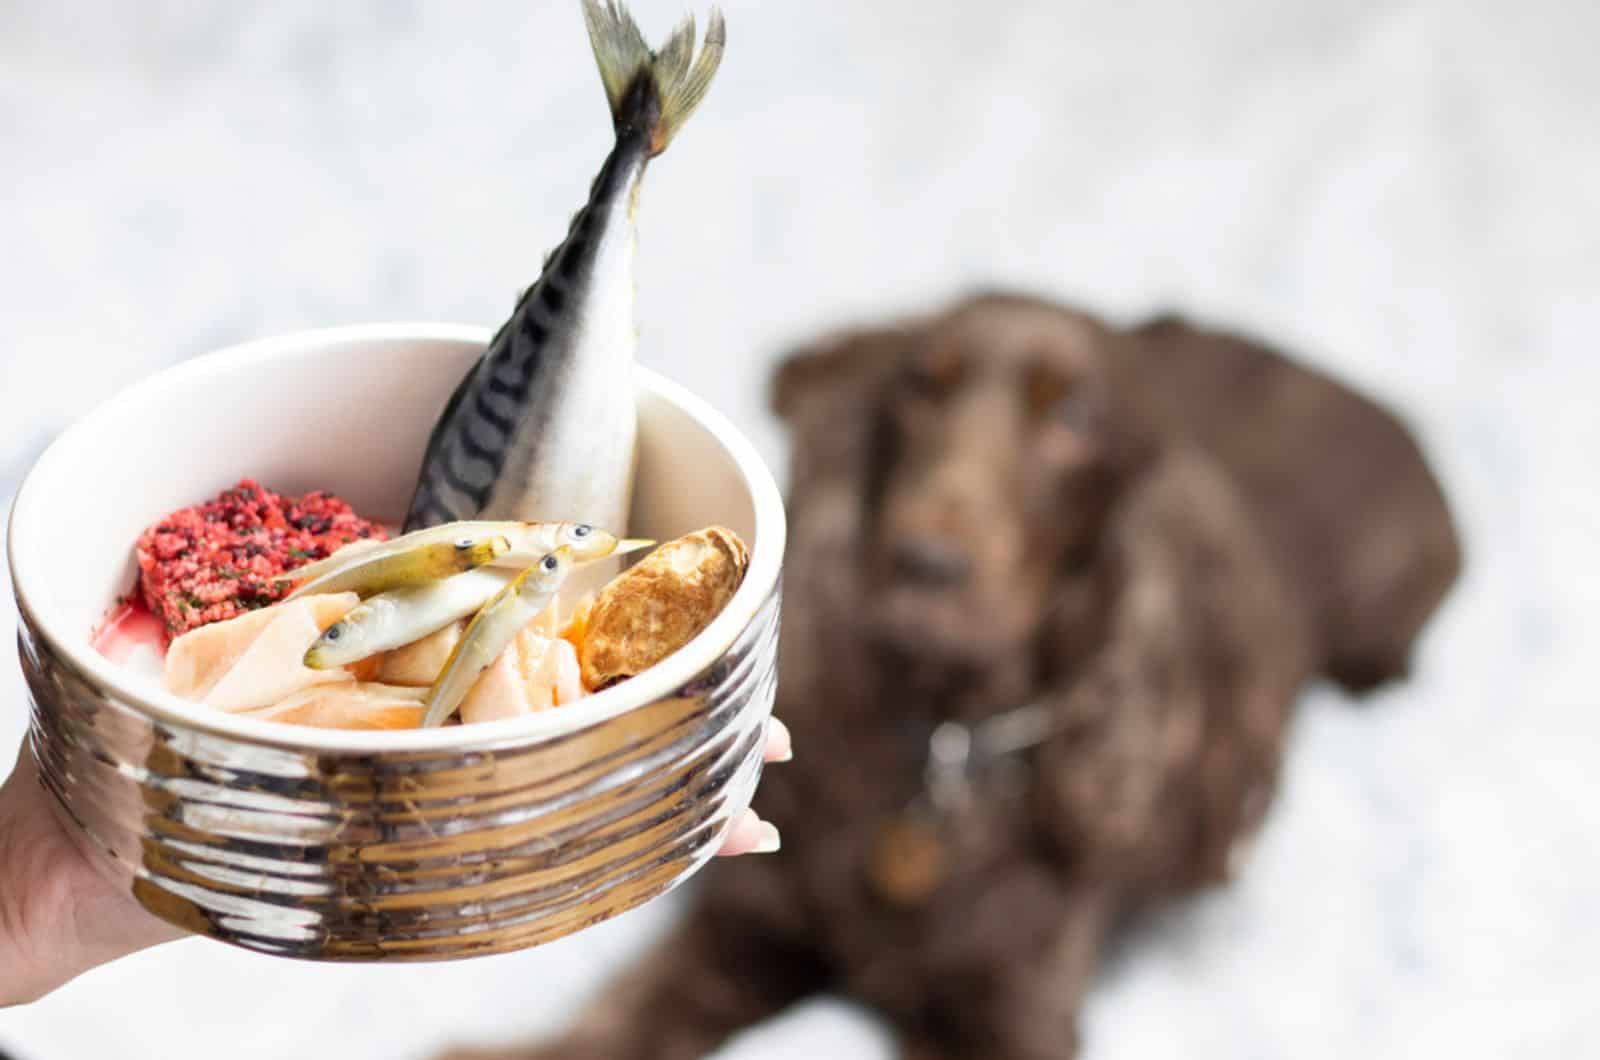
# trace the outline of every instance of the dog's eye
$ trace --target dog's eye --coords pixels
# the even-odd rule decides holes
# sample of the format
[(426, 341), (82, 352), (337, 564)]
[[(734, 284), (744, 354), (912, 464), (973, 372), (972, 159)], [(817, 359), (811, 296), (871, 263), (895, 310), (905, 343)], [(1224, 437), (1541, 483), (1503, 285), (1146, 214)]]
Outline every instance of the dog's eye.
[(1096, 411), (1093, 403), (1081, 389), (1076, 389), (1063, 396), (1051, 409), (1051, 418), (1075, 431), (1087, 431), (1095, 425)]
[(1093, 403), (1082, 384), (1040, 366), (1029, 373), (1027, 398), (1030, 411), (1037, 419), (1076, 430), (1086, 430), (1093, 425), (1094, 414)]
[(1074, 388), (1071, 382), (1056, 372), (1042, 366), (1035, 366), (1026, 377), (1028, 410), (1036, 417), (1053, 417), (1064, 402), (1071, 398)]
[(949, 349), (935, 349), (919, 355), (910, 361), (906, 374), (907, 389), (912, 395), (930, 399), (938, 399), (944, 397), (962, 381), (963, 369), (959, 356)]

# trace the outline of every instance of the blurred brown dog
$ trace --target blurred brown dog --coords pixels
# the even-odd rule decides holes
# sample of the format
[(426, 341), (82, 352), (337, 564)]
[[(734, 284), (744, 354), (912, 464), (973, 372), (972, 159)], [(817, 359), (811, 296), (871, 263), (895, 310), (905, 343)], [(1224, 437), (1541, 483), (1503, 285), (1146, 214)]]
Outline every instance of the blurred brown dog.
[(706, 1055), (731, 1034), (819, 991), (839, 992), (875, 1008), (900, 1030), (909, 1059), (1057, 1060), (1075, 1053), (1075, 1014), (1107, 932), (1147, 902), (1224, 881), (1270, 803), (1287, 719), (1300, 687), (1321, 673), (1358, 692), (1405, 673), (1412, 641), (1457, 576), (1459, 547), (1442, 494), (1404, 428), (1373, 404), (1251, 342), (1166, 318), (1126, 332), (1037, 299), (986, 294), (924, 319), (836, 336), (790, 359), (778, 373), (773, 401), (795, 434), (778, 713), (790, 723), (800, 757), (767, 773), (757, 803), (784, 832), (785, 852), (709, 869), (691, 915), (655, 953), (597, 1000), (561, 1042), (472, 1056), (618, 1060), (688, 1060)]

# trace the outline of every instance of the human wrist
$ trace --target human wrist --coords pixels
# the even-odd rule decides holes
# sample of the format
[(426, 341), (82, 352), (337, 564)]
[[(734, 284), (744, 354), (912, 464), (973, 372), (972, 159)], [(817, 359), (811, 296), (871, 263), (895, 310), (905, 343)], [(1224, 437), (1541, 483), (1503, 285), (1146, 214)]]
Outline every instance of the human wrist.
[(184, 932), (148, 913), (129, 893), (127, 885), (101, 873), (83, 851), (54, 799), (41, 782), (31, 748), (24, 746), (11, 776), (0, 786), (0, 1007), (36, 1000), (90, 969), (160, 943), (181, 937)]
[(32, 928), (36, 918), (33, 912), (34, 897), (21, 817), (26, 794), (24, 785), (30, 781), (32, 772), (29, 752), (25, 748), (16, 769), (0, 787), (0, 1008), (31, 1002), (49, 992), (55, 984), (38, 951)]

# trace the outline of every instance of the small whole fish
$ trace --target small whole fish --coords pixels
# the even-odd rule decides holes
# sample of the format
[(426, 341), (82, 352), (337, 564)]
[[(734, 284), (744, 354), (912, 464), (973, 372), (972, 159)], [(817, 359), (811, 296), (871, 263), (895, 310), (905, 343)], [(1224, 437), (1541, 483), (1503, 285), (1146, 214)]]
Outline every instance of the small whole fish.
[(697, 58), (693, 16), (682, 23), (659, 52), (651, 51), (634, 19), (614, 0), (583, 0), (585, 22), (612, 114), (616, 143), (593, 182), (587, 204), (574, 216), (565, 240), (546, 260), (544, 270), (448, 401), (430, 437), (405, 524), (407, 530), (481, 517), (492, 519), (566, 518), (624, 529), (631, 492), (635, 444), (633, 266), (636, 209), (642, 177), (650, 160), (663, 152), (702, 99), (720, 63), (726, 35), (721, 13), (714, 12)]
[(638, 539), (619, 540), (608, 531), (590, 524), (568, 522), (464, 521), (414, 531), (386, 541), (361, 540), (346, 546), (328, 557), (298, 567), (284, 575), (285, 580), (308, 582), (322, 579), (333, 572), (353, 567), (356, 563), (399, 554), (422, 545), (494, 536), (506, 537), (510, 548), (489, 561), (493, 566), (521, 570), (562, 544), (571, 545), (580, 561), (636, 551), (654, 542)]
[(351, 562), (304, 583), (287, 598), (291, 600), (309, 595), (353, 591), (364, 597), (396, 589), (424, 585), (486, 565), (510, 550), (512, 544), (504, 535), (479, 537), (465, 536), (452, 540), (425, 542), (393, 551), (380, 549), (360, 552)]
[(493, 569), (478, 569), (428, 584), (381, 593), (363, 601), (327, 628), (306, 652), (302, 663), (311, 670), (325, 670), (345, 666), (419, 640), (453, 622), (474, 613), (506, 586), (513, 576)]
[(478, 679), (522, 629), (549, 604), (574, 567), (572, 551), (563, 545), (520, 574), (495, 595), (474, 617), (446, 662), (424, 701), (423, 727), (437, 727), (456, 711)]
[[(343, 666), (413, 642), (481, 609), (514, 577), (500, 568), (485, 567), (433, 582), (381, 593), (366, 599), (326, 629), (305, 653), (304, 665), (316, 671)], [(649, 542), (617, 539), (613, 534), (581, 524), (522, 524), (530, 529), (518, 543), (521, 548), (538, 548), (538, 554), (522, 562), (523, 567), (531, 566), (556, 549), (564, 547), (576, 567), (649, 546)], [(362, 553), (357, 561), (365, 560), (369, 553)], [(454, 530), (467, 524), (451, 524)], [(484, 524), (494, 526), (517, 524)]]

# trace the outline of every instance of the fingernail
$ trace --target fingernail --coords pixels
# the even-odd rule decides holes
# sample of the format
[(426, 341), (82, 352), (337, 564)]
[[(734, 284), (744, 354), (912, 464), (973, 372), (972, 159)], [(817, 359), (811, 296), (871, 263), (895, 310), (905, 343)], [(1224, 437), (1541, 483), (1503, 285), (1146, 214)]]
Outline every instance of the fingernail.
[(757, 843), (752, 849), (752, 853), (762, 854), (778, 852), (781, 848), (781, 836), (776, 826), (769, 822), (761, 821), (759, 828), (759, 839)]
[(781, 719), (773, 717), (769, 719), (769, 738), (778, 743), (781, 749), (780, 754), (771, 761), (777, 763), (785, 763), (793, 760), (794, 754), (792, 746), (792, 737), (789, 729)]

